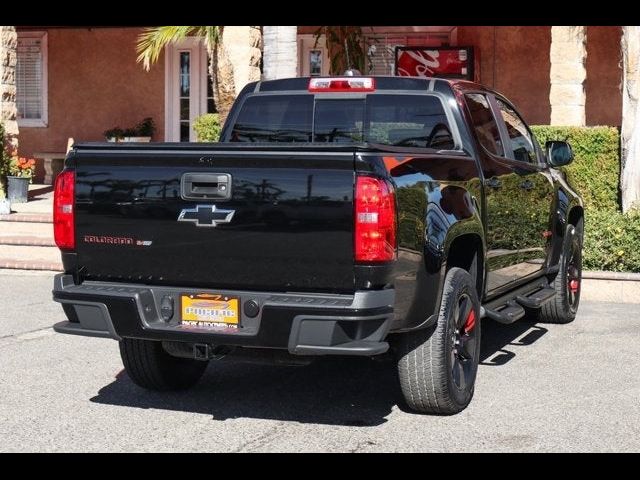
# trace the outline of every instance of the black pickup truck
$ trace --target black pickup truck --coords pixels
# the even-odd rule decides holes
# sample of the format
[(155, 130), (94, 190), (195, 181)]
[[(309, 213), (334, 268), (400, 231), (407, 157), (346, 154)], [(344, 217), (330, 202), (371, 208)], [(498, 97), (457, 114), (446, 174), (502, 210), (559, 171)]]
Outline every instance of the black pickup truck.
[(331, 78), (297, 78), (251, 83), (239, 95), (223, 129), (220, 143), (78, 144), (70, 152), (55, 187), (54, 216), (55, 239), (62, 252), (64, 273), (56, 276), (52, 298), (61, 303), (68, 320), (55, 325), (56, 332), (116, 339), (127, 374), (139, 386), (155, 390), (184, 389), (198, 381), (210, 360), (223, 357), (302, 362), (319, 355), (372, 356), (391, 351), (396, 355), (400, 383), (408, 406), (416, 411), (450, 414), (464, 409), (472, 399), (479, 360), (481, 317), (508, 324), (528, 315), (546, 322), (565, 323), (574, 320), (580, 296), (583, 203), (558, 168), (573, 160), (569, 144), (549, 141), (544, 152), (513, 105), (501, 95), (475, 83), (440, 79), (347, 76)]

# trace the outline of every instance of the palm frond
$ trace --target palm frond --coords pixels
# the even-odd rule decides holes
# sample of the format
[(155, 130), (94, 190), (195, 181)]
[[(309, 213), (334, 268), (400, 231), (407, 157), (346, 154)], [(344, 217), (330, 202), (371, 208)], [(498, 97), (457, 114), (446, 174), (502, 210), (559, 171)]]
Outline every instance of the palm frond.
[(209, 27), (179, 26), (159, 26), (145, 28), (143, 32), (138, 37), (136, 49), (138, 55), (137, 62), (142, 62), (145, 69), (149, 70), (151, 65), (157, 61), (165, 46), (179, 41), (194, 33), (199, 29)]

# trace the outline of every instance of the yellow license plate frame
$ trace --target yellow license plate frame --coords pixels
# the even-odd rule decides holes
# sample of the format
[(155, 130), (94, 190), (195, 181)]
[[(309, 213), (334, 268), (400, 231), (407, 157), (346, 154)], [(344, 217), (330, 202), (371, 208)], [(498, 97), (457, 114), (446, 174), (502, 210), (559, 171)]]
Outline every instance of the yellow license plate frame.
[(213, 328), (222, 326), (229, 327), (238, 327), (240, 323), (240, 298), (236, 296), (232, 296), (220, 294), (181, 294), (180, 298), (181, 324), (187, 326), (205, 328)]

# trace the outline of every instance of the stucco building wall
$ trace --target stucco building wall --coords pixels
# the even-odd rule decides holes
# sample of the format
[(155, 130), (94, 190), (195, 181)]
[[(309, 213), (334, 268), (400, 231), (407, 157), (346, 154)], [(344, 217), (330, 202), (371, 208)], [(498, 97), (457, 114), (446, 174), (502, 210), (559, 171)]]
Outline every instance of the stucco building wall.
[[(136, 61), (135, 43), (139, 28), (93, 28), (48, 28), (48, 127), (38, 128), (20, 127), (20, 155), (32, 156), (34, 152), (60, 152), (65, 150), (68, 138), (72, 137), (77, 141), (104, 141), (103, 131), (116, 126), (124, 128), (132, 127), (145, 117), (153, 117), (157, 127), (154, 140), (164, 140), (164, 62), (162, 58), (148, 73)], [(37, 173), (41, 173), (41, 164)]]

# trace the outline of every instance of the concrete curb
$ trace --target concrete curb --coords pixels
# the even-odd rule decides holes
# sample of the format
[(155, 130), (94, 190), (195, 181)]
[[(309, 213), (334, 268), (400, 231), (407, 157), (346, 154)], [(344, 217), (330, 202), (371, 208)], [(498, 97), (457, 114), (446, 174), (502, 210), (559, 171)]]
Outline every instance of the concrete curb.
[(593, 271), (584, 271), (583, 275), (581, 295), (581, 300), (605, 302), (640, 304), (640, 273), (615, 272)]
[(56, 247), (54, 239), (45, 237), (24, 235), (16, 235), (6, 236), (0, 235), (0, 245), (28, 246)]
[(0, 221), (9, 222), (41, 223), (53, 223), (53, 214), (37, 213), (13, 213), (8, 215), (0, 215)]
[(0, 269), (23, 270), (38, 270), (62, 272), (63, 268), (61, 263), (41, 261), (28, 261), (5, 259), (0, 258)]

